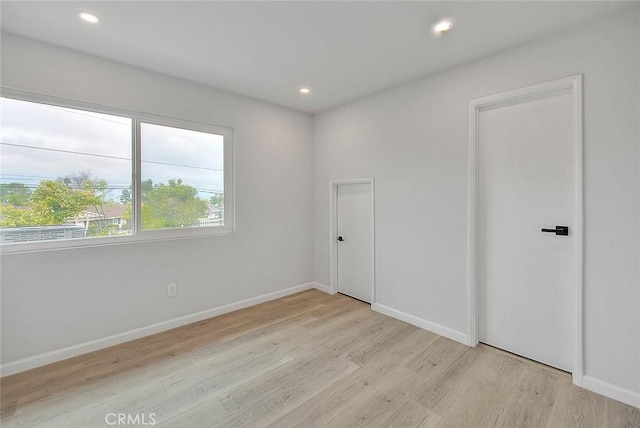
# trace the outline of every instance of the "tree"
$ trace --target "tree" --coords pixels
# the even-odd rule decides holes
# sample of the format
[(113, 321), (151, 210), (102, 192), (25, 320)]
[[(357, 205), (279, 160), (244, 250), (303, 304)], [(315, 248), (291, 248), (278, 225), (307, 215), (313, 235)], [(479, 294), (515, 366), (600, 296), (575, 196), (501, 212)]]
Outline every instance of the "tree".
[[(142, 181), (141, 182), (141, 195), (143, 205), (147, 201), (149, 192), (151, 192), (154, 187), (152, 179), (147, 179)], [(129, 222), (131, 220), (132, 210), (131, 206), (129, 203), (125, 208), (124, 217), (125, 221)], [(126, 190), (129, 201), (131, 200), (131, 195), (130, 191)], [(121, 196), (121, 202), (126, 203), (122, 201), (125, 194), (125, 191), (123, 191), (123, 196)]]
[(32, 211), (39, 219), (36, 224), (59, 224), (63, 223), (68, 219), (74, 217), (82, 211), (96, 199), (90, 191), (82, 190), (75, 190), (60, 181), (51, 181), (47, 180), (41, 182), (32, 195)]
[(147, 179), (142, 181), (141, 182), (141, 190), (142, 202), (143, 202), (147, 199), (149, 192), (151, 192), (152, 191), (154, 187), (152, 179)]
[(10, 183), (4, 183), (0, 184), (0, 202), (8, 204), (15, 206), (25, 206), (29, 204), (29, 199), (32, 193), (30, 189), (22, 183), (14, 182)]
[(65, 176), (57, 179), (62, 182), (69, 187), (75, 189), (80, 189), (84, 187), (86, 183), (95, 180), (91, 174), (91, 169), (76, 173), (71, 173)]
[(107, 199), (109, 192), (108, 183), (105, 179), (100, 179), (91, 175), (91, 170), (87, 170), (79, 173), (73, 173), (57, 179), (57, 181), (62, 183), (72, 189), (90, 192), (95, 196), (95, 200), (93, 200), (93, 204), (103, 206)]
[(31, 207), (27, 210), (21, 210), (11, 206), (4, 206), (2, 214), (5, 220), (1, 223), (5, 226), (15, 227), (20, 226), (51, 225), (63, 224), (67, 220), (76, 216), (88, 206), (98, 203), (99, 196), (89, 189), (73, 189), (60, 180), (56, 181), (46, 180), (41, 182), (30, 197)]
[(19, 209), (12, 205), (6, 205), (2, 204), (4, 205), (0, 205), (0, 226), (5, 227), (12, 227), (27, 226), (34, 225), (32, 211), (29, 210)]
[(131, 199), (131, 193), (128, 189), (124, 189), (121, 194), (120, 199), (119, 197), (121, 203), (124, 205), (126, 205), (130, 203)]
[(152, 189), (146, 192), (146, 198), (143, 197), (142, 212), (142, 224), (145, 229), (152, 229), (175, 228), (192, 226), (197, 224), (198, 218), (206, 214), (207, 206), (206, 201), (199, 198), (198, 193), (196, 188), (182, 183), (181, 179), (172, 179), (166, 184), (161, 183), (154, 185)]
[[(105, 218), (104, 206), (110, 191), (106, 180), (92, 176), (91, 169), (77, 173), (72, 173), (63, 177), (58, 179), (58, 182), (64, 183), (69, 188), (75, 190), (75, 194), (85, 203), (81, 210), (70, 217), (76, 216), (86, 208), (91, 207), (99, 215), (103, 218)], [(102, 221), (94, 222), (90, 235), (101, 236), (107, 234), (108, 225)]]
[[(22, 198), (19, 202), (26, 202), (19, 204), (10, 204), (3, 199), (0, 225), (12, 227), (47, 225), (57, 225), (62, 224), (77, 216), (89, 207), (93, 207), (97, 213), (104, 215), (104, 206), (109, 190), (106, 180), (96, 178), (91, 175), (90, 171), (85, 171), (78, 173), (73, 173), (55, 180), (42, 180), (33, 192), (28, 191), (28, 197), (26, 201)], [(10, 185), (17, 184), (22, 186), (13, 186), (14, 191), (9, 193), (7, 198), (13, 195), (18, 195), (22, 197), (27, 193), (21, 183), (10, 183)], [(29, 206), (25, 209), (16, 208), (21, 205)], [(100, 228), (107, 226), (98, 223), (96, 227)], [(102, 230), (98, 230), (96, 234), (102, 234)]]
[(222, 207), (224, 204), (224, 195), (221, 193), (217, 194), (213, 195), (215, 196), (211, 196), (209, 201), (211, 205), (212, 206), (218, 208)]

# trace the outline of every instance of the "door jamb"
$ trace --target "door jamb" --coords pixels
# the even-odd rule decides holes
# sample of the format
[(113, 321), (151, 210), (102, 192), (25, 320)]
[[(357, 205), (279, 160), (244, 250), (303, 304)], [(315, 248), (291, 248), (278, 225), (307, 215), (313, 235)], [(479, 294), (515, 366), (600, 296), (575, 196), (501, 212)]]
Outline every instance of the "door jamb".
[(356, 178), (354, 179), (338, 179), (329, 181), (329, 250), (330, 284), (330, 293), (334, 294), (338, 292), (337, 264), (337, 242), (336, 238), (337, 234), (337, 193), (339, 185), (352, 184), (369, 184), (371, 191), (371, 210), (372, 220), (371, 235), (372, 239), (371, 264), (372, 271), (371, 298), (371, 305), (375, 304), (375, 285), (376, 281), (375, 274), (375, 189), (374, 178)]
[(481, 111), (502, 107), (568, 93), (572, 94), (572, 106), (574, 138), (573, 145), (574, 174), (573, 179), (573, 269), (572, 348), (572, 375), (574, 384), (581, 386), (583, 379), (583, 217), (583, 105), (582, 97), (583, 79), (582, 73), (572, 76), (476, 99), (469, 100), (468, 121), (468, 202), (467, 273), (467, 326), (469, 346), (476, 346), (478, 342), (478, 283), (477, 279), (478, 231), (478, 116)]

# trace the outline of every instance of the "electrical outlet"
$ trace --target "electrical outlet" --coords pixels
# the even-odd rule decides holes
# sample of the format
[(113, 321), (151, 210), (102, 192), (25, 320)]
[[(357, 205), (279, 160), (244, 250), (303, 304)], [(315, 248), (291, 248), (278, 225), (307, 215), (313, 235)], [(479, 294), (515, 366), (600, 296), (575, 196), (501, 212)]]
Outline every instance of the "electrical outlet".
[(177, 296), (177, 284), (169, 284), (168, 287), (168, 297), (173, 297)]

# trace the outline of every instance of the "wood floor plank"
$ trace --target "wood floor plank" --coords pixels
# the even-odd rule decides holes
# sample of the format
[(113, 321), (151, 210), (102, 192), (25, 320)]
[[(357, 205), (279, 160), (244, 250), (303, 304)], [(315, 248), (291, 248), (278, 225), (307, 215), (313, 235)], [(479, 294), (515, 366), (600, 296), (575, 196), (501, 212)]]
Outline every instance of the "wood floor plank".
[(400, 389), (413, 400), (440, 415), (443, 407), (447, 407), (465, 387), (468, 380), (464, 375), (480, 353), (482, 352), (482, 348), (470, 348), (439, 336), (430, 346), (407, 363), (392, 382), (396, 388)]
[(85, 421), (83, 412), (74, 413), (61, 415), (57, 415), (37, 421), (30, 420), (29, 418), (16, 419), (10, 418), (6, 424), (3, 419), (2, 428), (9, 428), (19, 427), (28, 428), (87, 428), (88, 426)]
[(269, 426), (273, 428), (302, 426), (309, 427), (319, 427), (328, 426), (328, 422), (340, 412), (350, 405), (350, 398), (365, 393), (380, 382), (393, 375), (393, 371), (382, 365), (371, 365), (366, 368), (356, 370), (333, 384), (321, 392), (310, 397), (303, 403), (272, 422)]
[(25, 404), (20, 403), (14, 415), (29, 419), (33, 417), (32, 413), (37, 413), (55, 415), (64, 409), (64, 413), (72, 413), (95, 405), (127, 393), (133, 390), (149, 386), (153, 389), (158, 383), (156, 377), (183, 368), (185, 363), (184, 359), (165, 360), (163, 363), (145, 367), (127, 377), (119, 373), (108, 379), (103, 378), (96, 381), (83, 383), (84, 387), (63, 388), (57, 389), (55, 385), (49, 386), (46, 390), (49, 394), (36, 401), (28, 400)]
[[(360, 305), (349, 308), (348, 310), (335, 312), (332, 316), (327, 318), (322, 316), (312, 315), (314, 319), (304, 322), (301, 326), (305, 328), (312, 339), (311, 343), (319, 342), (327, 340), (336, 336), (336, 332), (340, 332), (345, 327), (345, 333), (351, 328), (355, 328), (359, 324), (370, 318), (369, 309)], [(317, 312), (313, 311), (310, 315)]]
[(7, 418), (14, 415), (17, 408), (18, 400), (16, 399), (12, 400), (10, 399), (6, 399), (6, 400), (0, 403), (0, 418)]
[(118, 414), (122, 413), (129, 414), (143, 413), (143, 409), (152, 404), (167, 398), (167, 394), (159, 381), (154, 384), (137, 388), (108, 400), (104, 401), (97, 405), (86, 408), (81, 411), (82, 415), (82, 419), (85, 423), (85, 427), (97, 427), (106, 425), (106, 419), (107, 414), (112, 413)]
[(640, 427), (640, 409), (616, 401), (611, 399), (605, 398), (604, 401), (603, 424), (604, 427), (617, 428), (636, 428)]
[(309, 399), (299, 406), (273, 422), (270, 426), (274, 428), (303, 426), (310, 427), (318, 427), (327, 426), (332, 419), (343, 410), (351, 405), (351, 398), (361, 396), (366, 394), (378, 385), (395, 375), (395, 371), (414, 356), (432, 343), (438, 336), (424, 330), (417, 330), (412, 332), (388, 348), (384, 355), (380, 354), (370, 360), (360, 368)]
[(454, 428), (464, 426), (492, 426), (497, 426), (501, 418), (508, 410), (512, 403), (512, 398), (524, 369), (524, 363), (504, 355), (485, 350), (474, 363), (469, 374), (469, 382), (464, 390), (448, 408), (443, 407), (439, 413), (443, 418), (438, 428)]
[(439, 424), (441, 422), (442, 418), (441, 416), (434, 412), (433, 412), (427, 416), (420, 424), (417, 428), (436, 428)]
[(426, 418), (434, 413), (425, 407), (420, 405), (406, 396), (402, 391), (391, 389), (386, 385), (382, 385), (363, 397), (352, 397), (352, 402), (350, 406), (334, 418), (328, 425), (334, 427), (378, 427), (382, 428), (391, 427), (418, 427)]
[(562, 427), (572, 428), (577, 427), (603, 427), (604, 399), (605, 398), (569, 383), (568, 383), (562, 386), (562, 387), (553, 409), (547, 425), (549, 428)]
[(524, 363), (523, 371), (515, 386), (509, 393), (509, 399), (504, 401), (508, 404), (505, 411), (497, 421), (496, 426), (505, 428), (518, 427), (544, 427), (547, 423), (562, 386), (568, 384), (571, 380), (570, 375), (558, 371), (542, 370), (534, 365)]
[(222, 427), (247, 425), (259, 418), (261, 426), (277, 419), (279, 412), (285, 412), (296, 407), (301, 403), (317, 393), (317, 389), (323, 389), (356, 370), (358, 366), (346, 359), (329, 356), (320, 356), (295, 360), (288, 364), (231, 390), (223, 395), (218, 397), (231, 416), (213, 425)]
[(428, 377), (442, 368), (451, 362), (453, 358), (458, 356), (467, 350), (466, 346), (442, 337), (438, 337), (431, 346), (423, 350), (413, 358), (406, 363), (405, 367), (417, 373), (422, 377)]
[(314, 342), (309, 346), (305, 346), (301, 349), (302, 353), (313, 352), (326, 352), (335, 357), (344, 357), (355, 351), (359, 348), (366, 345), (368, 341), (384, 333), (386, 328), (397, 328), (392, 321), (399, 322), (384, 316), (372, 316), (368, 314), (364, 320), (355, 320), (350, 323), (345, 323), (344, 328), (330, 330), (324, 336), (318, 335), (313, 335)]
[(206, 364), (199, 365), (160, 379), (160, 381), (169, 395), (173, 395), (194, 389), (202, 393), (206, 391), (220, 392), (232, 388), (257, 376), (262, 375), (270, 370), (283, 366), (292, 360), (291, 356), (266, 348), (248, 351), (211, 360)]
[(469, 348), (455, 358), (446, 367), (442, 368), (433, 376), (424, 378), (420, 377), (416, 378), (417, 383), (417, 387), (420, 393), (416, 400), (419, 403), (441, 415), (456, 401), (457, 397), (466, 387), (470, 379), (469, 370), (482, 351), (482, 348)]
[(212, 399), (199, 404), (170, 419), (164, 421), (160, 420), (155, 426), (161, 428), (190, 427), (211, 427), (218, 421), (223, 419), (228, 416), (228, 414), (221, 403), (216, 399)]
[[(402, 360), (389, 365), (389, 374), (383, 382), (377, 382), (371, 390), (358, 394), (351, 394), (345, 408), (329, 421), (328, 426), (343, 427), (416, 427), (423, 423), (428, 416), (432, 424), (437, 422), (441, 418), (435, 412), (416, 402), (414, 398), (420, 394), (413, 388), (417, 385), (414, 381), (415, 373), (403, 367)], [(368, 367), (377, 367), (373, 364), (379, 364), (385, 361), (375, 360)], [(397, 345), (397, 350), (402, 349), (403, 345)], [(411, 354), (405, 360), (411, 359)], [(388, 358), (387, 364), (391, 363)]]
[(324, 305), (320, 308), (309, 312), (310, 315), (314, 317), (320, 322), (324, 322), (351, 311), (358, 307), (362, 307), (362, 303), (360, 301), (342, 296), (342, 297), (336, 300), (328, 302), (328, 304)]
[(370, 306), (348, 297), (311, 290), (0, 379), (0, 423), (5, 427), (88, 428), (105, 425), (107, 413), (154, 416), (157, 426), (183, 428), (249, 426), (280, 428), (294, 427), (417, 426), (424, 428), (465, 427), (640, 427), (640, 410), (573, 386), (568, 374), (484, 345), (471, 348), (370, 310)]
[(128, 392), (116, 395), (104, 396), (100, 394), (91, 394), (74, 396), (70, 395), (62, 397), (54, 402), (47, 402), (46, 405), (35, 407), (15, 417), (2, 421), (2, 426), (46, 427), (53, 425), (69, 425), (100, 426), (104, 425), (104, 416), (110, 412), (134, 412), (151, 402), (160, 398), (166, 397), (166, 393), (158, 381), (154, 384), (141, 387), (129, 387)]
[[(18, 405), (45, 398), (50, 395), (52, 389), (80, 387), (81, 385), (86, 383), (84, 376), (84, 369), (81, 364), (70, 363), (59, 367), (60, 370), (52, 370), (46, 365), (47, 369), (39, 368), (3, 378), (0, 387), (1, 401), (14, 402)], [(17, 410), (17, 407), (11, 410)], [(31, 373), (30, 377), (27, 373)]]
[[(361, 304), (352, 311), (344, 314), (340, 314), (332, 318), (324, 320), (315, 320), (303, 323), (303, 325), (308, 331), (297, 343), (301, 349), (299, 353), (303, 354), (309, 352), (322, 352), (334, 345), (341, 348), (341, 344), (347, 344), (353, 340), (353, 336), (355, 332), (362, 330), (375, 323), (381, 322), (380, 318), (371, 316), (372, 313), (369, 307)], [(351, 335), (351, 339), (347, 338), (347, 335)]]
[(198, 365), (206, 363), (212, 359), (219, 358), (223, 355), (233, 354), (247, 348), (263, 347), (265, 344), (271, 348), (285, 351), (297, 346), (297, 345), (286, 346), (291, 340), (306, 333), (301, 325), (312, 318), (306, 314), (301, 314), (264, 327), (230, 339), (201, 347), (193, 350), (188, 355), (194, 365)]
[(218, 397), (229, 412), (234, 413), (257, 402), (261, 402), (267, 397), (274, 397), (281, 396), (285, 399), (293, 399), (296, 394), (309, 390), (318, 383), (327, 385), (358, 368), (358, 366), (347, 360), (328, 356), (310, 356), (306, 358), (299, 358), (249, 381), (237, 387)]
[(382, 352), (377, 353), (361, 363), (360, 367), (366, 367), (370, 364), (379, 363), (387, 363), (399, 366), (404, 366), (418, 355), (429, 349), (440, 336), (428, 331), (421, 329), (415, 329), (410, 326), (406, 325), (406, 334), (399, 335), (397, 340), (389, 342)]
[(342, 356), (361, 366), (365, 365), (368, 361), (374, 358), (381, 353), (393, 347), (397, 343), (410, 335), (419, 328), (411, 326), (393, 319), (393, 323), (385, 323), (381, 330), (372, 335), (365, 340), (359, 340), (354, 342), (354, 346), (350, 347)]

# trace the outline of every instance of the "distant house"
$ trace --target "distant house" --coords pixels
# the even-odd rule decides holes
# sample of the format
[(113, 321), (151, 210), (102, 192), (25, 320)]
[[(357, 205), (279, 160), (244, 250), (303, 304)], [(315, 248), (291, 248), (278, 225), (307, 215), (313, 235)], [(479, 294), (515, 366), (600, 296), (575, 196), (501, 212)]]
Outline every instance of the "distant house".
[(207, 212), (207, 217), (199, 219), (199, 227), (214, 226), (220, 226), (224, 224), (224, 218), (223, 220), (224, 210), (221, 205), (212, 206), (214, 205), (208, 205)]
[[(97, 236), (129, 234), (125, 217), (126, 206), (109, 202), (102, 207), (87, 207), (75, 217), (67, 220), (65, 224), (55, 225), (35, 225), (16, 227), (6, 227), (0, 228), (0, 243), (7, 243), (81, 238)], [(16, 210), (27, 211), (32, 208), (28, 206), (15, 206)]]
[(125, 212), (125, 205), (119, 204), (106, 204), (102, 207), (88, 206), (85, 210), (69, 221), (70, 224), (81, 225), (87, 230), (92, 226), (99, 228), (109, 227), (120, 230), (126, 227)]

